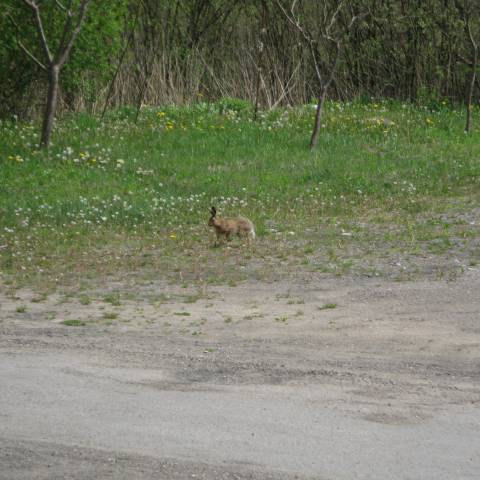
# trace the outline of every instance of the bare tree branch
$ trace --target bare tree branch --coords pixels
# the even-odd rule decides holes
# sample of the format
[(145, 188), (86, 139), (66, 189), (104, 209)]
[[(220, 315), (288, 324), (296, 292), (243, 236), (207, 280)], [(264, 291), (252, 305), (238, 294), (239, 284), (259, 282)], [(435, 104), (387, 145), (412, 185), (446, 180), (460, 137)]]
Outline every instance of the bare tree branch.
[(40, 37), (42, 47), (44, 51), (48, 63), (51, 64), (53, 60), (53, 57), (49, 48), (44, 29), (42, 20), (40, 15), (40, 11), (38, 5), (32, 0), (23, 0), (25, 4), (33, 10), (35, 18), (36, 27)]
[(467, 30), (472, 47), (476, 53), (477, 49), (478, 51), (478, 45), (474, 37), (471, 26), (470, 21), (467, 21)]
[(342, 0), (338, 2), (338, 4), (337, 8), (330, 18), (330, 22), (329, 23), (326, 27), (324, 37), (330, 40), (333, 40), (331, 36), (331, 30), (336, 23), (337, 19), (339, 13), (343, 7), (344, 3), (344, 0)]
[(281, 0), (276, 0), (276, 4), (282, 11), (284, 15), (288, 22), (292, 24), (302, 35), (307, 42), (311, 43), (313, 40), (310, 34), (304, 30), (295, 14), (294, 10), (295, 6), (297, 0), (292, 1), (292, 6), (290, 10), (290, 14), (287, 12), (280, 1)]
[(62, 4), (59, 0), (55, 0), (55, 4), (63, 11), (67, 13), (68, 13), (69, 9)]
[(19, 46), (29, 58), (31, 58), (39, 67), (45, 71), (47, 71), (47, 67), (32, 54), (25, 46), (21, 41), (17, 39), (17, 42)]
[(79, 17), (76, 25), (74, 29), (66, 46), (60, 50), (59, 55), (57, 62), (62, 67), (68, 57), (72, 47), (81, 29), (83, 23), (85, 19), (86, 15), (87, 8), (90, 0), (83, 0), (80, 6), (80, 10), (78, 16)]
[(56, 56), (56, 61), (58, 64), (58, 58), (64, 50), (66, 47), (67, 36), (71, 29), (72, 21), (72, 14), (70, 10), (69, 10), (67, 15), (69, 16), (65, 22), (58, 49)]

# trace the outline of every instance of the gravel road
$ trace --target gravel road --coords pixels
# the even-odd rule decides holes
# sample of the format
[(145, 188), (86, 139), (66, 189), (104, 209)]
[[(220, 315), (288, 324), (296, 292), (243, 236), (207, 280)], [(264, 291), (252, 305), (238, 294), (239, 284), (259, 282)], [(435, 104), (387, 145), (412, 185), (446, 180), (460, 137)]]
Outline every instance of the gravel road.
[[(287, 479), (349, 480), (353, 479), (472, 480), (480, 477), (480, 271), (470, 271), (456, 281), (389, 282), (376, 279), (324, 279), (308, 285), (246, 283), (235, 287), (216, 287), (215, 296), (188, 305), (189, 323), (206, 318), (199, 336), (174, 328), (181, 319), (173, 313), (186, 306), (172, 302), (162, 313), (150, 314), (152, 321), (70, 327), (60, 324), (61, 314), (52, 319), (45, 313), (67, 306), (46, 300), (28, 315), (17, 314), (14, 300), (0, 295), (0, 479)], [(135, 317), (138, 299), (122, 305), (122, 313)], [(174, 325), (165, 331), (165, 317)], [(337, 308), (323, 308), (327, 301)]]

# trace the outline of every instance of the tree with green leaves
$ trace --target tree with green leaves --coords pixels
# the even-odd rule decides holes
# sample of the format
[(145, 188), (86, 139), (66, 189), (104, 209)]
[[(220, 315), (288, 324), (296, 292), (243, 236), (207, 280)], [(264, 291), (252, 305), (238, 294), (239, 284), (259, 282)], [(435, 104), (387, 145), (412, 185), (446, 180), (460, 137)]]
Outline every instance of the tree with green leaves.
[[(69, 0), (65, 6), (58, 0), (54, 1), (59, 11), (59, 15), (64, 15), (63, 27), (60, 39), (55, 49), (51, 47), (51, 42), (46, 33), (42, 16), (41, 7), (42, 3), (37, 0), (23, 0), (24, 5), (29, 8), (37, 31), (37, 36), (43, 55), (43, 61), (36, 56), (31, 50), (26, 47), (22, 40), (18, 38), (18, 45), (30, 59), (34, 61), (41, 69), (47, 73), (48, 81), (48, 89), (41, 133), (40, 145), (47, 148), (50, 143), (55, 113), (57, 105), (59, 88), (60, 72), (68, 59), (74, 43), (84, 23), (90, 0), (82, 0), (75, 11), (74, 8), (74, 0)], [(21, 29), (11, 16), (20, 37)]]
[[(11, 60), (13, 65), (20, 62), (24, 65), (26, 90), (38, 84), (47, 86), (47, 91), (42, 124), (40, 145), (47, 148), (50, 144), (55, 114), (60, 96), (60, 82), (64, 92), (63, 99), (72, 104), (75, 93), (82, 87), (84, 103), (90, 89), (92, 97), (98, 97), (98, 91), (92, 78), (96, 75), (100, 77), (103, 84), (113, 72), (115, 56), (120, 47), (122, 34), (130, 0), (58, 0), (46, 2), (39, 0), (8, 0), (2, 23), (8, 27), (0, 36), (0, 57)], [(85, 81), (84, 77), (86, 73), (90, 73), (90, 81)]]

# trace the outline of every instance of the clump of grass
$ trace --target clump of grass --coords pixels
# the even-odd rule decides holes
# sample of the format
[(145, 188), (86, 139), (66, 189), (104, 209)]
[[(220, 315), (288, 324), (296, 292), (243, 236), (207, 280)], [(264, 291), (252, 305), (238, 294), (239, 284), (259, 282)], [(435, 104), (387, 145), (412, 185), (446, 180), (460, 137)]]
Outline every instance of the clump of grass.
[(188, 312), (174, 312), (173, 315), (180, 316), (189, 316), (192, 315)]
[(118, 313), (112, 312), (104, 312), (103, 314), (103, 318), (111, 320), (119, 318), (118, 317)]
[(80, 326), (84, 326), (87, 324), (83, 321), (75, 319), (70, 319), (72, 320), (65, 320), (61, 322), (63, 325), (68, 326), (72, 326), (76, 327)]
[(91, 304), (91, 300), (89, 296), (85, 294), (83, 294), (79, 296), (79, 303), (83, 305), (87, 305)]
[(202, 295), (200, 294), (191, 294), (193, 295), (188, 295), (184, 296), (184, 303), (194, 303), (198, 301), (198, 300), (202, 298)]
[(27, 309), (26, 306), (20, 306), (16, 307), (15, 311), (17, 312), (15, 313), (25, 313)]
[(109, 303), (114, 306), (117, 306), (121, 305), (120, 297), (119, 293), (109, 293), (103, 297), (104, 302)]
[(337, 308), (337, 304), (335, 303), (326, 303), (321, 306), (318, 307), (319, 310), (333, 309)]

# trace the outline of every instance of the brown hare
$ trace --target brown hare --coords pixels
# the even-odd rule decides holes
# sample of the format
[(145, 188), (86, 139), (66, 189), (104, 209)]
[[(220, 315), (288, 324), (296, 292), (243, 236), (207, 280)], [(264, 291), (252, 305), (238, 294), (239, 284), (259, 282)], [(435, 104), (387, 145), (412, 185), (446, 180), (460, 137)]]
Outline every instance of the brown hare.
[(236, 235), (241, 238), (242, 237), (247, 239), (248, 245), (255, 237), (255, 232), (253, 223), (248, 219), (244, 217), (218, 218), (216, 215), (216, 208), (212, 206), (210, 211), (211, 217), (209, 220), (208, 225), (215, 229), (217, 240), (217, 245), (222, 235), (228, 242), (231, 238), (231, 235)]

